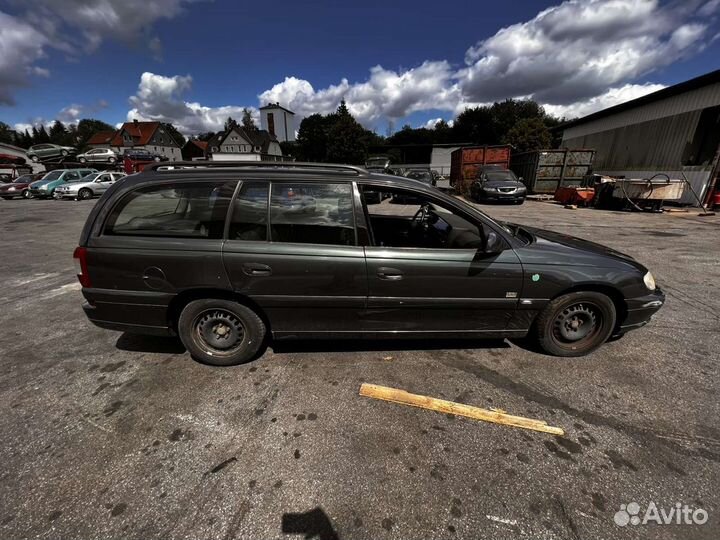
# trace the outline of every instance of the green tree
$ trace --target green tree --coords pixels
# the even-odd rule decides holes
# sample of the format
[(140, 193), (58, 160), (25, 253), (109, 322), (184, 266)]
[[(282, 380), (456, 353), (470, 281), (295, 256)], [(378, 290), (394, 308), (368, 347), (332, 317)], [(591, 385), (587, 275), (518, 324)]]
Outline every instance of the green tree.
[(14, 132), (9, 125), (1, 121), (0, 122), (0, 142), (11, 144), (16, 144)]
[(467, 108), (461, 113), (455, 119), (452, 131), (454, 142), (470, 143), (477, 144), (497, 144), (498, 140), (493, 121), (493, 116), (489, 107), (483, 106), (481, 107)]
[(66, 128), (64, 124), (60, 121), (56, 120), (52, 125), (49, 130), (49, 134), (50, 142), (60, 145), (65, 145), (67, 142), (67, 137), (68, 133)]
[(100, 120), (94, 119), (81, 119), (78, 123), (73, 137), (74, 143), (72, 143), (80, 148), (85, 146), (87, 142), (95, 133), (103, 131), (111, 132), (116, 131), (114, 127)]
[(353, 118), (348, 109), (344, 100), (342, 100), (336, 112), (336, 118), (328, 133), (327, 154), (327, 160), (331, 162), (354, 164), (363, 164), (367, 155), (367, 151), (366, 130)]
[(327, 118), (320, 114), (313, 114), (303, 119), (300, 124), (298, 131), (297, 141), (298, 145), (298, 158), (303, 161), (316, 162), (320, 162), (325, 161), (327, 154), (327, 150), (329, 123)]
[(206, 141), (208, 141), (216, 135), (216, 133), (211, 131), (207, 131), (209, 132), (204, 132), (197, 134), (194, 138), (200, 141), (208, 142)]
[(168, 133), (178, 145), (182, 148), (186, 142), (186, 138), (181, 134), (173, 124), (169, 123), (162, 124)]
[(235, 121), (232, 117), (228, 117), (224, 125), (224, 130), (226, 131), (232, 127), (237, 127), (238, 125), (237, 121)]
[(502, 142), (506, 144), (510, 144), (514, 147), (515, 151), (522, 152), (547, 148), (552, 144), (552, 138), (549, 130), (542, 118), (537, 117), (533, 118), (524, 118), (520, 120), (512, 127), (509, 130)]
[(241, 125), (246, 132), (254, 132), (259, 130), (252, 116), (251, 111), (247, 108), (243, 108), (242, 113)]

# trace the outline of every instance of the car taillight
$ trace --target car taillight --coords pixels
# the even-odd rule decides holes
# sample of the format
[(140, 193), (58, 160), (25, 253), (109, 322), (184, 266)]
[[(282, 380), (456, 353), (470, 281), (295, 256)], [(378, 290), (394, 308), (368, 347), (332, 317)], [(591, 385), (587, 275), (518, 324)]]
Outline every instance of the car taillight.
[(76, 266), (77, 272), (77, 276), (81, 285), (86, 288), (91, 287), (90, 279), (87, 268), (87, 251), (85, 247), (77, 247), (74, 252), (73, 256)]

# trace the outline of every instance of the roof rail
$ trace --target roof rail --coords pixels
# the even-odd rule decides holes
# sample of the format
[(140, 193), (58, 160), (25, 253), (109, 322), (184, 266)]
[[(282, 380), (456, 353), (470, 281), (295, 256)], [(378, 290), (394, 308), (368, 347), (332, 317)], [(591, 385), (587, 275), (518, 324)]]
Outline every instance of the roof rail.
[(359, 176), (364, 176), (370, 174), (367, 170), (361, 167), (349, 165), (326, 163), (291, 162), (273, 161), (178, 161), (176, 162), (158, 162), (144, 168), (144, 170), (149, 170), (163, 172), (196, 168), (200, 169), (205, 168), (219, 168), (268, 169), (293, 169), (297, 170), (337, 172)]

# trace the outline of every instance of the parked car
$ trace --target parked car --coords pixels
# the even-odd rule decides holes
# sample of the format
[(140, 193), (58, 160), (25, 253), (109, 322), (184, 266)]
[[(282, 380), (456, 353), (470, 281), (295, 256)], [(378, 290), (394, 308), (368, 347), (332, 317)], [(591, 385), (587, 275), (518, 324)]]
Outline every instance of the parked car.
[[(111, 186), (90, 212), (75, 252), (87, 317), (98, 327), (135, 333), (177, 335), (196, 359), (213, 365), (230, 365), (255, 358), (267, 338), (485, 337), (493, 338), (534, 336), (543, 350), (558, 357), (587, 355), (611, 337), (645, 325), (666, 300), (649, 270), (631, 257), (595, 243), (562, 234), (497, 221), (465, 202), (412, 179), (373, 174), (352, 166), (265, 162), (180, 162), (180, 168), (156, 164)], [(312, 192), (314, 211), (289, 211), (285, 202), (290, 187)], [(403, 207), (368, 195), (377, 192), (408, 195), (419, 202), (415, 206)]]
[(90, 162), (91, 163), (99, 162), (115, 164), (119, 159), (119, 155), (111, 149), (107, 148), (96, 148), (88, 151), (77, 156), (78, 161), (83, 164)]
[(30, 192), (33, 197), (44, 198), (52, 197), (55, 189), (67, 182), (76, 181), (92, 173), (99, 172), (95, 169), (57, 169), (47, 173), (39, 180), (34, 182), (29, 186)]
[(40, 173), (38, 174), (27, 174), (19, 177), (9, 183), (0, 185), (0, 196), (4, 199), (8, 200), (16, 197), (31, 198), (31, 194), (29, 188), (30, 183), (42, 177), (46, 173)]
[(53, 159), (58, 159), (76, 155), (77, 151), (75, 148), (67, 146), (63, 146), (47, 143), (32, 146), (28, 149), (27, 154), (28, 158), (35, 162), (43, 161)]
[(54, 195), (55, 199), (71, 198), (79, 200), (86, 200), (103, 193), (113, 184), (127, 174), (119, 172), (97, 172), (84, 177), (79, 180), (71, 181), (57, 187), (54, 191)]
[(131, 149), (124, 149), (122, 156), (124, 158), (128, 158), (135, 161), (168, 161), (168, 157), (155, 153), (149, 151), (143, 148), (133, 148)]
[(21, 165), (26, 163), (26, 159), (22, 157), (10, 154), (0, 153), (0, 164), (4, 164)]
[(516, 204), (523, 204), (527, 195), (527, 191), (526, 187), (515, 175), (512, 171), (494, 166), (482, 167), (478, 170), (478, 179), (471, 186), (471, 198), (476, 201), (483, 202), (512, 202)]

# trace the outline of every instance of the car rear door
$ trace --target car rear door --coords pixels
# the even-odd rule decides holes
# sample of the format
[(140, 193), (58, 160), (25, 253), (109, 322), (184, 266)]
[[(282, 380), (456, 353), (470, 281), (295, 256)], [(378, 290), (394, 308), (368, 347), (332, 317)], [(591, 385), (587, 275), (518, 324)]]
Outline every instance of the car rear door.
[[(394, 193), (392, 198), (369, 196), (362, 212), (370, 224), (370, 245), (365, 248), (368, 272), (369, 296), (364, 328), (379, 335), (395, 334), (440, 335), (500, 335), (506, 331), (515, 313), (522, 285), (523, 271), (520, 261), (510, 246), (495, 253), (485, 253), (480, 240), (494, 229), (475, 218), (423, 193), (408, 189)], [(467, 248), (460, 243), (454, 247), (428, 247), (401, 233), (411, 226), (422, 201), (442, 205), (450, 212), (438, 226), (452, 224), (457, 232), (466, 227)]]
[(248, 178), (243, 182), (234, 201), (226, 240), (223, 249), (223, 260), (233, 289), (258, 305), (268, 317), (275, 338), (341, 335), (346, 336), (361, 335), (360, 326), (367, 295), (367, 281), (364, 251), (357, 243), (354, 220), (352, 183), (344, 181), (269, 181), (262, 179)]
[(229, 283), (222, 265), (222, 243), (228, 207), (238, 181), (230, 178), (200, 179), (194, 176), (139, 187), (120, 197), (110, 209), (99, 234), (89, 237), (87, 245), (88, 272), (92, 280), (92, 289), (83, 292), (95, 307), (93, 318), (100, 321), (107, 320), (133, 327), (142, 326), (145, 331), (166, 331), (170, 323), (168, 305), (177, 294), (198, 289), (229, 290)]

